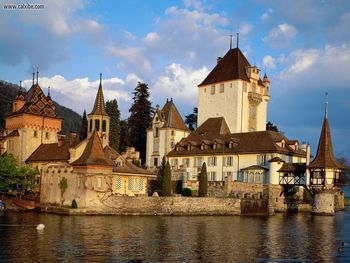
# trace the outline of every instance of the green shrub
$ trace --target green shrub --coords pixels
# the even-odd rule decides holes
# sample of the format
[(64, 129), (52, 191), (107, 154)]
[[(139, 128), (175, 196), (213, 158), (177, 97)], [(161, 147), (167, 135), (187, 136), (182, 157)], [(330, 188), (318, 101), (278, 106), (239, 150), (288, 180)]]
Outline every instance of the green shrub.
[(78, 207), (77, 203), (75, 199), (73, 199), (71, 206), (71, 208), (75, 209), (79, 208)]
[(182, 196), (192, 196), (192, 190), (189, 188), (184, 188), (182, 191)]

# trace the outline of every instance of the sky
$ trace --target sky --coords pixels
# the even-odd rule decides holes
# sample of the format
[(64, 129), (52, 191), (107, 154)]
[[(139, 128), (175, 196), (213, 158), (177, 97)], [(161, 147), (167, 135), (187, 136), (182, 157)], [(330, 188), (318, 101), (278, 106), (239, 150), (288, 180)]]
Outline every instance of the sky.
[(91, 111), (99, 82), (99, 74), (103, 73), (103, 84), (105, 100), (117, 99), (123, 119), (128, 117), (134, 89), (139, 81), (147, 83), (150, 89), (152, 106), (163, 105), (167, 98), (172, 98), (184, 118), (197, 104), (197, 86), (215, 66), (217, 57), (225, 55), (229, 48), (230, 34), (235, 35), (232, 42), (236, 43), (236, 32), (239, 32), (239, 46), (251, 64), (256, 65), (269, 76), (271, 83), (271, 98), (268, 108), (268, 121), (272, 121), (288, 138), (311, 143), (311, 152), (315, 154), (324, 115), (325, 93), (328, 92), (330, 122), (334, 151), (337, 156), (350, 156), (350, 0), (301, 0), (289, 1), (267, 0), (263, 1), (253, 0), (240, 1), (224, 0), (139, 0), (117, 1), (95, 0), (46, 0), (25, 1), (25, 3), (44, 4), (44, 8), (39, 10), (6, 10), (3, 5), (24, 2), (11, 0), (0, 0), (0, 79), (18, 84), (21, 79), (24, 87), (30, 87), (34, 65), (39, 65), (39, 83), (45, 93), (49, 85), (54, 100), (82, 114), (83, 110)]

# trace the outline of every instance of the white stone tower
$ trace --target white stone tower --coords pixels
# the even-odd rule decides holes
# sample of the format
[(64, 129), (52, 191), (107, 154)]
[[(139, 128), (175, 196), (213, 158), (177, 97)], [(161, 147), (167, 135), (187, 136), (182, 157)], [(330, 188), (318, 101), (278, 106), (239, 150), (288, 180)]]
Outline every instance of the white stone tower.
[(102, 73), (100, 73), (100, 82), (93, 109), (91, 113), (89, 114), (88, 115), (88, 137), (95, 131), (96, 131), (101, 139), (101, 140), (103, 147), (109, 145), (109, 136), (110, 118), (106, 112), (104, 99), (102, 87)]
[(201, 84), (198, 85), (199, 90), (198, 101), (198, 127), (209, 118), (216, 117), (224, 117), (232, 133), (235, 133), (266, 130), (266, 125), (267, 107), (270, 97), (270, 82), (266, 75), (261, 79), (259, 75), (260, 70), (256, 66), (252, 66), (238, 47), (228, 51), (223, 58), (219, 57), (217, 60), (217, 64)]

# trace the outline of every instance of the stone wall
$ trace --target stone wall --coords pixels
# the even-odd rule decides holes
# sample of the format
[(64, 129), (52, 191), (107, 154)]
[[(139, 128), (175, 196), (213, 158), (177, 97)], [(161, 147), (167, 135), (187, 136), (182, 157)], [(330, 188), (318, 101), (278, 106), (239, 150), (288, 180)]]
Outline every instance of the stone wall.
[(313, 202), (312, 209), (312, 214), (321, 215), (334, 215), (335, 213), (335, 190), (331, 189), (327, 189), (317, 188), (316, 187), (312, 190), (314, 190)]
[(242, 197), (246, 198), (253, 197), (257, 199), (258, 198), (262, 198), (263, 194), (264, 185), (262, 184), (258, 184), (248, 183), (233, 181), (226, 180), (225, 183), (225, 191), (227, 195), (232, 194), (237, 196), (238, 197)]
[(335, 212), (344, 210), (345, 209), (344, 194), (342, 191), (337, 191), (335, 195)]
[(208, 197), (204, 198), (194, 197), (123, 197), (111, 196), (102, 202), (99, 206), (79, 209), (66, 209), (65, 211), (48, 206), (42, 206), (42, 211), (51, 212), (64, 213), (74, 215), (109, 215), (107, 214), (116, 215), (240, 215), (240, 199), (226, 198), (214, 198)]

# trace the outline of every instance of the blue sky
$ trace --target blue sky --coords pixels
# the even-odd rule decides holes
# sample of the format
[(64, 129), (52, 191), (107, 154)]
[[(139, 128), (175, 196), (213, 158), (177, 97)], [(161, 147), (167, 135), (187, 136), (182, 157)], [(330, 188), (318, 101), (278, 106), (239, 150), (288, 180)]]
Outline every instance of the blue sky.
[(312, 152), (316, 150), (324, 113), (324, 93), (329, 92), (329, 116), (335, 152), (338, 156), (350, 156), (350, 73), (350, 2), (333, 0), (278, 1), (273, 0), (261, 1), (196, 0), (170, 1), (151, 0), (109, 1), (98, 0), (26, 1), (26, 3), (45, 4), (44, 10), (5, 10), (2, 5), (17, 2), (9, 0), (0, 0), (0, 78), (14, 83), (24, 80), (24, 86), (29, 87), (33, 65), (40, 65), (40, 83), (44, 90), (50, 85), (55, 100), (81, 114), (84, 109), (91, 110), (98, 83), (99, 73), (103, 73), (105, 98), (110, 99), (117, 98), (124, 118), (128, 117), (128, 111), (132, 98), (132, 91), (139, 80), (149, 84), (153, 106), (157, 104), (163, 105), (166, 99), (172, 97), (184, 117), (197, 105), (197, 86), (215, 65), (217, 56), (223, 56), (229, 47), (229, 34), (240, 31), (240, 47), (251, 63), (256, 65), (270, 77), (272, 95), (269, 106), (268, 119), (274, 123), (291, 139), (311, 142)]

